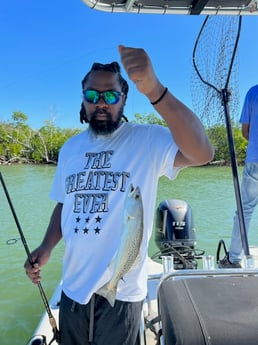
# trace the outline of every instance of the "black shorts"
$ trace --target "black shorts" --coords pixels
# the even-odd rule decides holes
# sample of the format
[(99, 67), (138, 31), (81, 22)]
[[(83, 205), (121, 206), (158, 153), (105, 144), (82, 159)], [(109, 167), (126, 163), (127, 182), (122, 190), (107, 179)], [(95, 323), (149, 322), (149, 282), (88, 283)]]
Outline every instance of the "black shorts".
[(107, 300), (101, 296), (97, 295), (94, 295), (94, 309), (92, 341), (88, 341), (90, 337), (91, 339), (90, 324), (91, 305), (92, 299), (88, 304), (84, 305), (75, 302), (62, 293), (60, 308), (59, 322), (61, 341), (61, 345), (105, 345), (109, 344), (116, 345), (132, 345), (136, 344), (140, 324), (142, 307), (142, 302), (125, 302), (116, 300), (114, 307), (111, 307)]

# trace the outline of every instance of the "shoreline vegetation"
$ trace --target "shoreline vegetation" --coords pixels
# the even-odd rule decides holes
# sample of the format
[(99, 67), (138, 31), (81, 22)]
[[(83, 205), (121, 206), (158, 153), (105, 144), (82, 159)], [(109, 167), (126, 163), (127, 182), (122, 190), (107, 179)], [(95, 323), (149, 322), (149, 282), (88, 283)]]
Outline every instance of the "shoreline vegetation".
[[(10, 121), (0, 121), (0, 165), (23, 164), (51, 164), (56, 165), (59, 151), (64, 142), (72, 136), (77, 134), (84, 130), (76, 128), (61, 128), (57, 126), (51, 121), (45, 121), (44, 126), (37, 130), (31, 128), (27, 123), (28, 118), (23, 112), (14, 112)], [(227, 135), (227, 131), (225, 125), (219, 123), (205, 129), (215, 149), (215, 153), (213, 161), (204, 166), (230, 166), (231, 162)], [(240, 126), (232, 122), (232, 131), (236, 156), (239, 165), (243, 165), (245, 160), (247, 146), (247, 142), (242, 135)], [(157, 124), (166, 126), (165, 121), (161, 118), (154, 114), (145, 115), (135, 114), (132, 121), (141, 124)]]
[[(3, 165), (18, 165), (22, 164), (33, 165), (56, 165), (57, 163), (57, 161), (51, 161), (39, 163), (32, 160), (29, 160), (25, 158), (19, 157), (12, 157), (11, 159), (7, 160), (3, 157), (0, 156), (0, 166)], [(203, 167), (205, 167), (209, 166), (214, 167), (231, 166), (231, 163), (224, 160), (219, 160), (221, 161), (212, 161), (203, 166)], [(244, 164), (244, 162), (238, 162), (238, 166), (243, 166)], [(198, 167), (202, 167), (202, 166), (198, 166)]]

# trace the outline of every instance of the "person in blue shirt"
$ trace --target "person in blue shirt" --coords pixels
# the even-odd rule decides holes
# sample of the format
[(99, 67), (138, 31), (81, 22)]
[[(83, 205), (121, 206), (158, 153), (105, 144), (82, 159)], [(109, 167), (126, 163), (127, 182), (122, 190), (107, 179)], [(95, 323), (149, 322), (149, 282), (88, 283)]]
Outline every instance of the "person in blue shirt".
[[(248, 232), (252, 215), (258, 202), (258, 84), (249, 89), (246, 95), (244, 102), (240, 119), (240, 123), (242, 124), (242, 135), (248, 142), (245, 165), (244, 167), (241, 186), (241, 194), (244, 218), (246, 231)], [(231, 241), (229, 251), (223, 259), (219, 261), (218, 266), (221, 268), (241, 268), (240, 262), (242, 258), (242, 243), (239, 223), (238, 212), (236, 211), (234, 218), (234, 220)]]

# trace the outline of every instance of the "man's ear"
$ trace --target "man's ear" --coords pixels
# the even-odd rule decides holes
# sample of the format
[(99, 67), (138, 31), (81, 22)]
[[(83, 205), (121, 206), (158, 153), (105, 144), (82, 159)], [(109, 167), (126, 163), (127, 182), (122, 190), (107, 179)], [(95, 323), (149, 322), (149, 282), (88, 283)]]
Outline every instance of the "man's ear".
[(80, 121), (83, 125), (83, 123), (88, 123), (87, 115), (86, 112), (85, 107), (83, 102), (81, 103), (80, 116)]

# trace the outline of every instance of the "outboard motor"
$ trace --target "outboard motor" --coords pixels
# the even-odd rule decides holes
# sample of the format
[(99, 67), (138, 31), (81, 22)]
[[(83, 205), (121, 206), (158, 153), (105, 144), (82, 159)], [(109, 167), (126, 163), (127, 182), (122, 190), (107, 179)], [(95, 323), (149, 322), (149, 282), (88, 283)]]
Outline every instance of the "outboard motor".
[(181, 269), (188, 268), (186, 269), (197, 268), (197, 262), (195, 259), (195, 253), (196, 237), (191, 207), (183, 200), (169, 199), (171, 200), (165, 200), (161, 202), (157, 210), (156, 217), (156, 224), (155, 241), (161, 253), (160, 256), (165, 255), (174, 255), (174, 269)]

